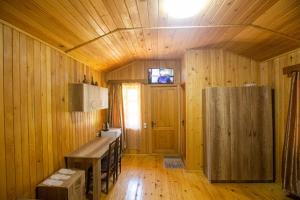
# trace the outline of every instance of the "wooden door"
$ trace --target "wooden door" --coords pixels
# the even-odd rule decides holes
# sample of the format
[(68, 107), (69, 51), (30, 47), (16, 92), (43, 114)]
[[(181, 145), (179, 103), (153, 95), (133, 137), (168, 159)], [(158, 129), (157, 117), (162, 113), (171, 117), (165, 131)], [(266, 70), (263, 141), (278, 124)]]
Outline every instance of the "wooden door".
[(179, 111), (178, 106), (178, 90), (176, 86), (175, 87), (169, 86), (171, 87), (161, 86), (152, 86), (151, 89), (151, 119), (152, 135), (151, 133), (152, 139), (152, 153), (171, 153), (178, 154), (178, 126), (179, 122), (178, 117), (179, 117), (178, 112)]
[(242, 87), (238, 87), (236, 88), (230, 88), (230, 121), (231, 143), (231, 180), (235, 181), (244, 180), (252, 180), (251, 175), (251, 170), (252, 172), (251, 165), (251, 109), (250, 88)]
[(267, 87), (251, 87), (251, 134), (252, 138), (251, 153), (251, 175), (253, 180), (273, 180), (273, 141), (272, 103), (272, 90)]

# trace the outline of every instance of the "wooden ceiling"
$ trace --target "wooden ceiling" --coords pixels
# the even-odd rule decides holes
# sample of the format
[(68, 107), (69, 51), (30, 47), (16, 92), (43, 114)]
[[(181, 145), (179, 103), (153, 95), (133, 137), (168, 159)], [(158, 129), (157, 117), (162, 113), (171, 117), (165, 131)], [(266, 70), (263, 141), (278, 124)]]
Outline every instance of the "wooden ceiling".
[(162, 7), (162, 0), (0, 0), (0, 18), (67, 53), (81, 61), (91, 65), (101, 70), (109, 70), (136, 59), (164, 59), (180, 58), (186, 49), (206, 47), (224, 48), (243, 55), (259, 60), (264, 60), (293, 49), (300, 47), (300, 0), (208, 0), (207, 6), (198, 15), (188, 19), (174, 19), (169, 17)]

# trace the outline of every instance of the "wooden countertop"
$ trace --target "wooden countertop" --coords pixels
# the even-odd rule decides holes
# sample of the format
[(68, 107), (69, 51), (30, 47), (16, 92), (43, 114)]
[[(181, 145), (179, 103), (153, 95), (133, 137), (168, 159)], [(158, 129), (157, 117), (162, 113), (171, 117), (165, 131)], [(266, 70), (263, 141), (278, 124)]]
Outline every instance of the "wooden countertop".
[(65, 158), (81, 158), (98, 159), (102, 157), (108, 150), (109, 148), (109, 144), (114, 141), (117, 137), (111, 136), (113, 137), (97, 137), (93, 140), (86, 144), (80, 147), (76, 150), (66, 155), (65, 154)]

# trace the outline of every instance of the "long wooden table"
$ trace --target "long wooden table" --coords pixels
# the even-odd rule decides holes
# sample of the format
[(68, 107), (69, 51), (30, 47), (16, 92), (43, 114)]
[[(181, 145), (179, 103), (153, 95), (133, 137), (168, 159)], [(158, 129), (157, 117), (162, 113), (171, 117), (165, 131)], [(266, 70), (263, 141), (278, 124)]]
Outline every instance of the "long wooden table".
[(101, 191), (101, 159), (102, 159), (109, 148), (109, 144), (115, 140), (119, 135), (113, 135), (115, 136), (103, 137), (97, 137), (93, 140), (67, 155), (65, 155), (65, 159), (67, 168), (74, 168), (86, 170), (90, 166), (92, 166), (93, 170), (93, 200), (98, 200), (100, 199)]

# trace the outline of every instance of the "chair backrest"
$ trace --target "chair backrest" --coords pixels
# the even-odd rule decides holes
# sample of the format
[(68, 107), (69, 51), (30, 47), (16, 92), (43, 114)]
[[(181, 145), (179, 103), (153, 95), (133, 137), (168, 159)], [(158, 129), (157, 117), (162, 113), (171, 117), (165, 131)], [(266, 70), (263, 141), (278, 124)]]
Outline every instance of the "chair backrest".
[(117, 141), (115, 140), (109, 144), (109, 148), (107, 158), (108, 162), (107, 163), (107, 169), (109, 169), (109, 167), (115, 163), (116, 155)]
[(118, 150), (117, 148), (118, 153), (118, 157), (121, 157), (122, 155), (122, 139), (120, 135), (117, 139), (118, 141)]
[[(117, 142), (116, 147), (116, 159), (118, 159), (118, 158), (120, 155), (120, 151), (119, 151), (121, 144), (121, 138), (119, 137), (116, 138), (116, 144)], [(117, 162), (117, 160), (115, 161)]]
[(109, 149), (108, 153), (114, 153), (117, 143), (117, 141), (115, 140), (109, 144)]

